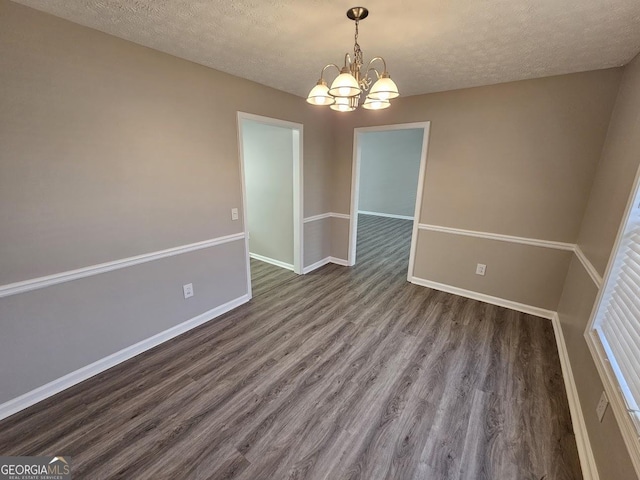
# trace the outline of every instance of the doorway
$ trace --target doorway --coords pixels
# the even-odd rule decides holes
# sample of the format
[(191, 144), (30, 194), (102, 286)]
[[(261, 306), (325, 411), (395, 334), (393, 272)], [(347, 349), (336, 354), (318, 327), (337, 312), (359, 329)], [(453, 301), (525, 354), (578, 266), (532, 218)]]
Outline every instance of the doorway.
[(406, 252), (407, 278), (412, 276), (421, 208), (429, 135), (430, 122), (415, 123), (356, 128), (354, 133), (348, 263), (352, 266), (356, 265), (358, 248), (366, 246), (365, 255), (384, 255), (383, 251), (373, 252), (374, 245), (383, 245), (396, 251)]
[(295, 274), (302, 274), (302, 224), (302, 182), (303, 128), (301, 124), (246, 113), (238, 111), (238, 136), (243, 198), (243, 222), (244, 226), (248, 289), (249, 295), (262, 293), (291, 278)]

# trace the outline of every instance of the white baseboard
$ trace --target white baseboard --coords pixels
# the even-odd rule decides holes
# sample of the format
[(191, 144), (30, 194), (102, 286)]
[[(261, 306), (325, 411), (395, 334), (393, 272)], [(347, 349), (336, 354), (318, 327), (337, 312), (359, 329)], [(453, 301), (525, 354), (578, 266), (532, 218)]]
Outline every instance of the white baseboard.
[(411, 283), (422, 286), (480, 301), (507, 308), (540, 317), (552, 319), (555, 312), (537, 307), (520, 303), (497, 297), (492, 296), (478, 292), (467, 290), (453, 286), (424, 279), (415, 276), (411, 278)]
[(304, 267), (303, 272), (303, 274), (306, 274), (319, 268), (329, 263), (331, 263), (331, 261), (330, 257), (327, 257), (323, 259), (308, 266)]
[(294, 266), (290, 264), (274, 259), (257, 254), (253, 253), (249, 253), (250, 257), (263, 262), (267, 263), (289, 270), (294, 271)]
[(303, 223), (307, 223), (325, 219), (331, 218), (350, 219), (350, 215), (332, 212), (328, 212), (326, 213), (320, 214), (309, 217), (303, 218)]
[(409, 216), (393, 214), (377, 212), (359, 210), (357, 214), (361, 214), (377, 216), (391, 218), (409, 220), (414, 220), (414, 216)]
[(210, 310), (193, 318), (121, 350), (57, 379), (0, 405), (0, 420), (12, 415), (47, 398), (71, 387), (100, 373), (135, 356), (213, 319), (249, 301), (249, 295), (244, 295)]
[(325, 258), (308, 266), (303, 269), (303, 274), (309, 273), (329, 263), (332, 263), (343, 266), (349, 266), (347, 260), (341, 259), (334, 257), (325, 257)]
[(345, 266), (349, 266), (349, 264), (347, 260), (342, 259), (334, 257), (328, 257), (330, 258), (330, 262), (338, 265)]
[(599, 480), (599, 476), (594, 456), (592, 451), (584, 418), (570, 362), (566, 345), (562, 331), (558, 313), (553, 313), (552, 322), (565, 386), (579, 457), (584, 480)]

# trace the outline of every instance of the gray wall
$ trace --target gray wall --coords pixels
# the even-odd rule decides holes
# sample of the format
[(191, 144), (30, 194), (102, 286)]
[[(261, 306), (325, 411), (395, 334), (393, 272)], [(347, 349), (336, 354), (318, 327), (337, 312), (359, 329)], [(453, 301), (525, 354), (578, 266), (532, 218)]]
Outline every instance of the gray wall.
[[(0, 285), (240, 232), (242, 224), (230, 220), (230, 208), (242, 206), (236, 134), (237, 110), (304, 123), (305, 217), (332, 211), (348, 213), (351, 176), (352, 132), (354, 127), (432, 120), (432, 131), (421, 221), (440, 225), (579, 243), (599, 271), (603, 272), (639, 160), (640, 61), (627, 66), (606, 143), (602, 148), (622, 71), (614, 69), (398, 99), (390, 110), (341, 115), (307, 106), (302, 99), (237, 78), (8, 2), (0, 0), (0, 255)], [(243, 245), (239, 241), (0, 299), (0, 403), (8, 400), (246, 293)], [(594, 419), (595, 400), (603, 388), (582, 337), (595, 294), (593, 285), (576, 259), (571, 259), (558, 309), (601, 478), (635, 478), (611, 412), (600, 425)], [(346, 258), (348, 221), (333, 218), (305, 224), (305, 261), (307, 265), (328, 255)], [(430, 249), (450, 259), (449, 283), (466, 285), (470, 260), (495, 247), (480, 241), (464, 246), (424, 236), (418, 255)], [(553, 285), (559, 274), (550, 266), (537, 271), (531, 246), (521, 245), (512, 255), (520, 261), (501, 270), (499, 281), (486, 277), (497, 295), (517, 296), (506, 287), (534, 271), (534, 285), (548, 277)], [(182, 299), (181, 285), (192, 281), (197, 295), (188, 301)], [(554, 304), (555, 289), (538, 301), (541, 305)], [(457, 260), (457, 247), (467, 255)]]
[[(4, 402), (176, 325), (246, 293), (246, 283), (243, 240), (238, 241), (141, 264), (0, 299), (0, 320), (2, 332), (0, 336), (0, 403)], [(184, 301), (181, 285), (192, 282), (196, 296)]]
[(247, 219), (250, 237), (250, 252), (292, 265), (294, 260), (293, 243), (293, 129), (274, 126), (244, 120), (242, 125), (246, 192), (247, 198)]
[[(323, 219), (303, 224), (305, 241), (304, 258), (304, 264), (308, 266), (323, 260), (331, 255), (331, 249), (333, 218), (323, 218)], [(309, 239), (315, 239), (311, 242)]]
[[(372, 115), (366, 111), (357, 111), (348, 116), (335, 115), (334, 198), (333, 211), (348, 214), (350, 207), (353, 128), (430, 121), (431, 128), (420, 223), (537, 239), (575, 243), (590, 192), (594, 173), (603, 145), (622, 73), (620, 68), (424, 95), (398, 98), (390, 108)], [(500, 262), (499, 254), (506, 244), (477, 238), (461, 238), (420, 230), (419, 234), (415, 273), (418, 277), (514, 301), (529, 302), (535, 307), (556, 310), (571, 255), (553, 250), (539, 252), (540, 247), (522, 244), (508, 245), (512, 262)], [(333, 244), (336, 252), (348, 245), (348, 229), (333, 229)], [(484, 278), (475, 275), (476, 262), (488, 264)], [(434, 259), (446, 259), (446, 266)]]
[[(231, 207), (242, 208), (236, 120), (238, 110), (304, 124), (305, 216), (330, 212), (330, 158), (333, 153), (330, 113), (316, 109), (296, 97), (101, 33), (5, 0), (0, 0), (0, 226), (0, 286), (241, 232), (243, 219), (231, 221)], [(236, 242), (0, 299), (0, 404), (246, 293), (243, 241)], [(328, 221), (307, 232), (310, 249), (329, 249)], [(182, 284), (193, 282), (196, 296), (186, 301), (182, 295)]]
[(359, 196), (359, 210), (413, 217), (414, 213), (422, 146), (423, 129), (408, 129), (373, 132), (364, 132), (360, 134), (359, 141), (361, 150)]
[[(640, 57), (636, 57), (625, 69), (602, 154), (596, 171), (590, 196), (578, 238), (578, 243), (586, 256), (600, 274), (604, 274), (626, 206), (640, 162)], [(636, 478), (635, 473), (611, 408), (607, 409), (602, 423), (598, 422), (595, 411), (603, 386), (583, 336), (591, 314), (598, 290), (578, 259), (574, 258), (568, 273), (558, 311), (589, 435), (601, 478), (606, 479)]]
[[(572, 252), (561, 250), (520, 244), (433, 231), (419, 231), (414, 275), (419, 278), (428, 279), (474, 292), (479, 292), (492, 296), (553, 311), (557, 309), (566, 273), (572, 256)], [(487, 265), (486, 276), (475, 275), (475, 269), (478, 262)]]

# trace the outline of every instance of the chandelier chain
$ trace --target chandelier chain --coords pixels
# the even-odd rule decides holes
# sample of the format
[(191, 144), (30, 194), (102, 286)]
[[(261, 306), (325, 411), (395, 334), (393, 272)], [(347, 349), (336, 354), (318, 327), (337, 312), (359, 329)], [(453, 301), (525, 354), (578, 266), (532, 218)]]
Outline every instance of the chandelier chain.
[(359, 84), (363, 91), (367, 91), (371, 85), (372, 81), (369, 77), (368, 72), (362, 72), (361, 69), (364, 63), (363, 54), (362, 50), (358, 42), (359, 30), (359, 20), (355, 20), (355, 24), (354, 47), (354, 61), (352, 67), (352, 73), (357, 80)]
[(354, 59), (354, 63), (356, 64), (356, 68), (359, 72), (361, 66), (363, 65), (363, 53), (359, 44), (358, 45), (359, 26), (359, 22), (360, 21), (356, 20), (355, 25), (355, 30)]

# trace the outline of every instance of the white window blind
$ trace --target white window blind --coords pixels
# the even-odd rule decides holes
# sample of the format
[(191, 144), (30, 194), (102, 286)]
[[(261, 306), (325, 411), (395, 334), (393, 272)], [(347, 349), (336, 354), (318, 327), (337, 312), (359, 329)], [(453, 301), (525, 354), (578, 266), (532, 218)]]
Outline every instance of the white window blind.
[(640, 432), (640, 210), (637, 200), (630, 213), (619, 244), (603, 295), (594, 325), (618, 382), (618, 386), (626, 403), (626, 407), (635, 425), (636, 432)]

